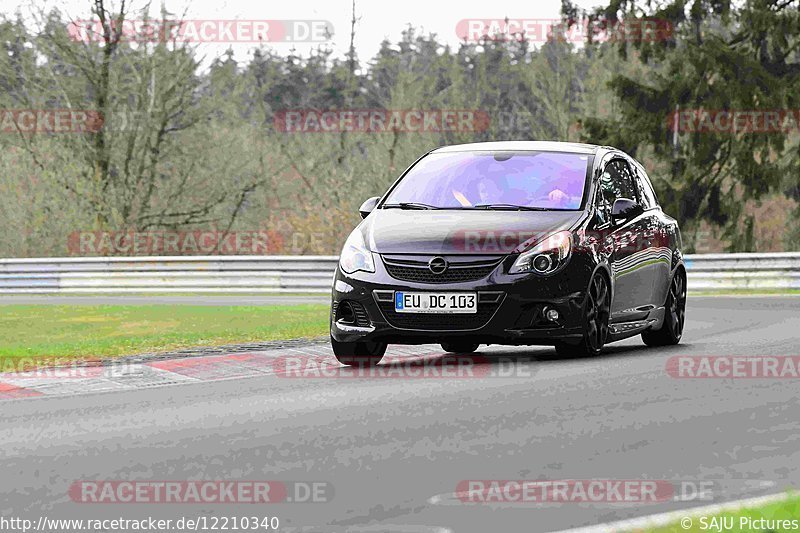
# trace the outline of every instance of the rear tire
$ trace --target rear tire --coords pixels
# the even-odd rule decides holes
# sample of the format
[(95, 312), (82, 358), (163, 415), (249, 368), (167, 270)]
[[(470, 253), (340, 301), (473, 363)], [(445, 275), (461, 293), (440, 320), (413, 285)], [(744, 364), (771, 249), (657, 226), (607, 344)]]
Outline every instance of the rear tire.
[(444, 351), (449, 353), (460, 354), (465, 354), (474, 353), (479, 347), (478, 343), (457, 342), (455, 343), (442, 343), (441, 346)]
[(369, 367), (377, 365), (381, 360), (386, 351), (387, 345), (386, 343), (364, 341), (365, 342), (339, 342), (331, 337), (331, 343), (334, 354), (337, 360), (341, 363), (348, 366)]
[(605, 343), (608, 334), (611, 304), (611, 296), (607, 280), (602, 274), (596, 273), (589, 285), (583, 308), (583, 337), (576, 343), (569, 343), (562, 341), (555, 343), (555, 350), (560, 358), (596, 356), (600, 354)]
[(671, 283), (669, 292), (665, 306), (665, 316), (661, 327), (657, 330), (648, 330), (642, 333), (642, 339), (647, 346), (653, 347), (675, 345), (680, 342), (685, 322), (686, 288), (686, 279), (683, 271), (680, 271), (675, 274)]

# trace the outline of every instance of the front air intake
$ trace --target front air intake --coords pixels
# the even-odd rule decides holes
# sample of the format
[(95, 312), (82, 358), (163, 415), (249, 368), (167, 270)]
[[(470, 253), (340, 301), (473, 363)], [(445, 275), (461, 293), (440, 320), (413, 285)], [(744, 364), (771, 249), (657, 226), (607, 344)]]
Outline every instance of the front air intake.
[(362, 304), (354, 301), (345, 300), (334, 304), (334, 315), (336, 323), (361, 327), (368, 327), (372, 324), (368, 313)]

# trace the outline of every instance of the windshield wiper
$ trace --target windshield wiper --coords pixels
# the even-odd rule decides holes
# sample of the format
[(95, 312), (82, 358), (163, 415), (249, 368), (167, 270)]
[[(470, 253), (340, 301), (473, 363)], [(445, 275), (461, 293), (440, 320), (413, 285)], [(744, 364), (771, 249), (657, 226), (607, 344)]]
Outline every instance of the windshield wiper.
[(529, 211), (547, 211), (548, 209), (540, 207), (534, 207), (524, 206), (513, 204), (494, 203), (496, 204), (479, 204), (474, 206), (475, 209), (498, 210), (506, 210)]
[(438, 207), (422, 203), (408, 202), (399, 202), (401, 203), (389, 204), (384, 204), (382, 208), (395, 208), (413, 210), (418, 210), (439, 209)]

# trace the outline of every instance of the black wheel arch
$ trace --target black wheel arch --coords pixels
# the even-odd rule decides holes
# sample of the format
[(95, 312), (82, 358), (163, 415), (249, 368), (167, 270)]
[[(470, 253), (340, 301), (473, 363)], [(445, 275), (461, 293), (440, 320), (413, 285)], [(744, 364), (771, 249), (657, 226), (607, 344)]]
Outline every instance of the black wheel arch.
[[(682, 274), (684, 281), (685, 285), (685, 288), (688, 289), (688, 282), (686, 268), (684, 263), (681, 260), (672, 270), (668, 282), (668, 288), (677, 274)], [(669, 297), (669, 292), (668, 290), (664, 301), (662, 305), (666, 305), (667, 300)]]
[(587, 289), (592, 280), (597, 273), (599, 273), (604, 276), (608, 285), (608, 289), (610, 293), (610, 298), (613, 303), (615, 289), (612, 278), (610, 267), (607, 263), (599, 263), (594, 269), (591, 276), (587, 282)]

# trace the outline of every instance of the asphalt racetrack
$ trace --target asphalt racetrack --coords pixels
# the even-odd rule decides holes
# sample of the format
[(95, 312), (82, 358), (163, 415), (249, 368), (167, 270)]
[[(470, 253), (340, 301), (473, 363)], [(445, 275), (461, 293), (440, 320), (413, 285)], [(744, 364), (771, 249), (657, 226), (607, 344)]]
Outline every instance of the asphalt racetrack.
[[(669, 374), (666, 363), (674, 356), (791, 356), (800, 353), (800, 297), (694, 297), (690, 295), (683, 343), (666, 349), (646, 348), (638, 337), (608, 346), (603, 356), (589, 359), (556, 360), (552, 348), (481, 347), (486, 360), (472, 376), (420, 378), (403, 376), (345, 378), (260, 376), (101, 393), (88, 392), (0, 401), (0, 515), (28, 518), (172, 518), (206, 516), (278, 516), (281, 531), (472, 532), (555, 531), (688, 507), (772, 493), (797, 486), (800, 479), (800, 410), (797, 378), (683, 379)], [(327, 502), (254, 504), (174, 503), (83, 503), (68, 491), (84, 480), (103, 481), (282, 480), (324, 484)], [(702, 494), (688, 494), (683, 488), (665, 502), (469, 502), (455, 492), (467, 480), (537, 480), (663, 480), (677, 487), (704, 487)], [(422, 346), (415, 352), (421, 359), (443, 358), (438, 346)]]

